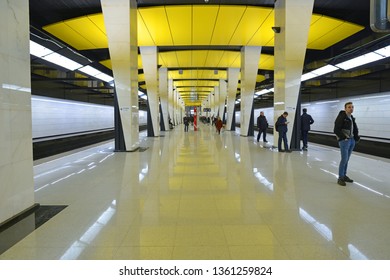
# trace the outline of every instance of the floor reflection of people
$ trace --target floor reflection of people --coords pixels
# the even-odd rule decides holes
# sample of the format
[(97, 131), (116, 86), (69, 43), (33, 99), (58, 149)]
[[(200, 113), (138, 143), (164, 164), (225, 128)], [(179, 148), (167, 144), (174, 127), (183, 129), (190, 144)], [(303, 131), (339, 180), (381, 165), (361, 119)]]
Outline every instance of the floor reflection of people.
[(185, 134), (184, 137), (184, 142), (183, 140), (184, 146), (185, 147), (189, 147), (190, 146), (190, 142), (188, 134)]
[(220, 150), (222, 147), (222, 141), (220, 137), (215, 137), (215, 141), (217, 150)]

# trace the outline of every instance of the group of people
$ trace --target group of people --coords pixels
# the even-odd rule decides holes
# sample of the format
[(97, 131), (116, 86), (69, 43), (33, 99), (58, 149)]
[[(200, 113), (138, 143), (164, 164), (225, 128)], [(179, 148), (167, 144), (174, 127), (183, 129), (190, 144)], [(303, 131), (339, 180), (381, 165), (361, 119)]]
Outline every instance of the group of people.
[[(360, 139), (358, 128), (355, 119), (352, 114), (354, 109), (353, 102), (347, 102), (344, 106), (344, 110), (340, 111), (334, 123), (334, 132), (336, 135), (341, 154), (341, 158), (339, 166), (338, 177), (337, 183), (342, 186), (346, 186), (346, 183), (351, 183), (354, 181), (347, 176), (347, 172), (348, 162), (355, 145)], [(275, 128), (278, 133), (278, 152), (291, 152), (288, 145), (287, 134), (289, 121), (287, 121), (288, 112), (286, 111), (280, 116), (279, 116), (275, 124)], [(308, 150), (308, 134), (314, 121), (311, 115), (308, 114), (305, 107), (301, 116), (301, 137), (303, 144), (303, 150)], [(261, 112), (257, 119), (257, 124), (259, 131), (257, 137), (257, 143), (260, 139), (262, 133), (263, 135), (263, 142), (267, 143), (266, 136), (266, 131), (268, 127), (268, 122), (263, 112)], [(282, 141), (284, 145), (284, 149), (282, 149)]]
[[(219, 135), (221, 132), (221, 130), (223, 126), (223, 123), (220, 117), (213, 117), (213, 124), (214, 124), (216, 128), (216, 131)], [(186, 116), (183, 117), (184, 131), (184, 132), (188, 132), (190, 122), (193, 123), (193, 116), (190, 117), (186, 115)], [(208, 119), (210, 119), (209, 117)]]

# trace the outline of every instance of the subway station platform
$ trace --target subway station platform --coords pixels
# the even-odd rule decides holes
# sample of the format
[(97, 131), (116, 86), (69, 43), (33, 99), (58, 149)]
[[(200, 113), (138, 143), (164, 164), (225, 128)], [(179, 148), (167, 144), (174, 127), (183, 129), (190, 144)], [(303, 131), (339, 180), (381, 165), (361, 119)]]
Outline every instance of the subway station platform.
[[(36, 229), (33, 219), (0, 232), (3, 250), (0, 259), (80, 259), (189, 260), (221, 260), (262, 259), (277, 260), (390, 259), (390, 160), (354, 153), (350, 159), (348, 176), (356, 181), (343, 187), (336, 184), (340, 154), (338, 149), (309, 143), (308, 151), (281, 153), (272, 148), (273, 136), (267, 135), (269, 143), (257, 142), (255, 137), (241, 137), (238, 132), (225, 131), (218, 135), (213, 126), (201, 125), (196, 133), (190, 125), (190, 131), (186, 133), (181, 125), (168, 132), (162, 132), (160, 137), (150, 138), (140, 133), (140, 150), (133, 152), (114, 152), (113, 141), (38, 161), (34, 165), (36, 202), (43, 206), (59, 207), (59, 211)], [(26, 233), (15, 241), (16, 232)]]

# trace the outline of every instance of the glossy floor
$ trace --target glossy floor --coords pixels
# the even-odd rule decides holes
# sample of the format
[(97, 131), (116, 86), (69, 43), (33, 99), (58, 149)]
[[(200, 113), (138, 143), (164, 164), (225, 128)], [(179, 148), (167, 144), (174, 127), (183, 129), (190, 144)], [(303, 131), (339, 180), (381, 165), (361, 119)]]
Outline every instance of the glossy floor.
[(279, 153), (271, 147), (272, 135), (268, 135), (269, 143), (265, 146), (251, 137), (242, 137), (234, 132), (224, 132), (219, 136), (210, 126), (201, 126), (199, 131), (185, 133), (179, 125), (174, 130), (164, 133), (164, 137), (150, 138), (141, 135), (141, 147), (146, 148), (142, 152), (114, 153), (112, 142), (35, 163), (35, 174), (36, 202), (45, 205), (68, 205), (68, 207), (2, 254), (0, 259), (390, 259), (390, 161), (353, 153), (350, 161), (348, 175), (356, 181), (344, 187), (337, 185), (336, 179), (340, 155), (337, 149), (311, 144), (307, 152)]

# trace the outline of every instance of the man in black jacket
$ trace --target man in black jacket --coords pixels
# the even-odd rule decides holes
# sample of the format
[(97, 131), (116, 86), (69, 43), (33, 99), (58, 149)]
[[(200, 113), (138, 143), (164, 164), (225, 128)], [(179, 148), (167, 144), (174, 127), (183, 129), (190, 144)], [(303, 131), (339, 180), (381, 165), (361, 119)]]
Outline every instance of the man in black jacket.
[(301, 116), (301, 127), (303, 146), (303, 150), (307, 150), (308, 146), (308, 132), (310, 131), (311, 127), (310, 127), (314, 122), (313, 117), (312, 119), (311, 115), (307, 114), (307, 109), (305, 108), (303, 109), (303, 113)]
[(266, 135), (268, 126), (268, 122), (265, 116), (263, 111), (261, 111), (259, 116), (257, 119), (257, 126), (259, 130), (257, 137), (257, 142), (259, 142), (262, 132), (263, 134), (263, 142), (265, 143), (269, 142), (266, 139)]
[[(288, 126), (289, 122), (287, 120), (288, 112), (286, 111), (280, 116), (279, 116), (277, 120), (275, 125), (277, 130), (279, 134), (278, 141), (278, 151), (281, 152), (291, 152), (291, 151), (288, 146), (288, 142), (287, 137)], [(280, 147), (282, 147), (282, 140), (284, 144), (284, 150)]]
[(346, 186), (346, 182), (352, 183), (354, 181), (346, 175), (347, 173), (348, 162), (356, 142), (360, 140), (358, 129), (356, 124), (355, 119), (352, 115), (354, 107), (352, 102), (345, 103), (345, 110), (341, 110), (338, 115), (335, 121), (334, 128), (334, 132), (336, 135), (340, 149), (341, 155), (341, 160), (339, 166), (339, 175), (337, 183), (342, 186)]

